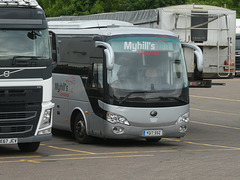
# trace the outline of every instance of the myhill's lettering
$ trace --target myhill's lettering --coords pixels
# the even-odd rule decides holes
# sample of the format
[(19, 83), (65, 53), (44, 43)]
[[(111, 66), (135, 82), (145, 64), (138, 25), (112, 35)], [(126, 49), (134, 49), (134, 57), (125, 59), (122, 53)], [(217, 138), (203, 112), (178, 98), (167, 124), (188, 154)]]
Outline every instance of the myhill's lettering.
[(130, 50), (134, 52), (141, 50), (156, 50), (156, 44), (153, 44), (155, 43), (145, 41), (141, 42), (137, 41), (139, 42), (124, 42), (124, 50)]
[(68, 85), (65, 83), (55, 83), (55, 90), (59, 91), (57, 92), (64, 91), (66, 91), (64, 92), (68, 91)]

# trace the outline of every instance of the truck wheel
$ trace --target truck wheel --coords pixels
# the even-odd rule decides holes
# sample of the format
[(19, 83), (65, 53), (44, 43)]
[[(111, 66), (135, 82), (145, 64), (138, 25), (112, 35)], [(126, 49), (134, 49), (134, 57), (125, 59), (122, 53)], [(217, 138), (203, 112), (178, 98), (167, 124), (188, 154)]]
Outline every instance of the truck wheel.
[(18, 148), (19, 146), (20, 151), (25, 152), (34, 152), (39, 148), (40, 142), (33, 142), (31, 143), (18, 143)]
[(87, 144), (88, 142), (89, 144), (91, 140), (90, 136), (87, 135), (85, 122), (83, 118), (79, 113), (75, 118), (74, 121), (73, 130), (73, 134), (75, 138), (78, 141), (76, 142)]
[(154, 143), (152, 142), (157, 142), (161, 140), (161, 138), (146, 138), (146, 141), (149, 142)]

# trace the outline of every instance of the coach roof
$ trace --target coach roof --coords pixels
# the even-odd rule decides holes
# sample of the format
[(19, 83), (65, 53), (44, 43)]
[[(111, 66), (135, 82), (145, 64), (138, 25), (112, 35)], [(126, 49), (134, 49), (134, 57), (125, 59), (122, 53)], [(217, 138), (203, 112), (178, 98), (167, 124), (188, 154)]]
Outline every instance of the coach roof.
[(48, 22), (49, 28), (58, 34), (94, 34), (105, 35), (112, 36), (110, 35), (129, 34), (154, 34), (176, 36), (175, 34), (169, 31), (159, 29), (147, 28), (136, 26), (130, 23), (122, 21), (110, 20), (90, 20), (86, 21), (50, 21)]

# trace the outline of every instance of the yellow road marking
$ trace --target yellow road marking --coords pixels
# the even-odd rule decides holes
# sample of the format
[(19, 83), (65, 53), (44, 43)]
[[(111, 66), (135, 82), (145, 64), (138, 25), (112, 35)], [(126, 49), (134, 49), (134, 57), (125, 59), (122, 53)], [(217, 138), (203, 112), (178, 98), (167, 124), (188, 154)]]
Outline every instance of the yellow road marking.
[(215, 113), (224, 114), (233, 115), (240, 116), (240, 114), (238, 113), (236, 113), (224, 112), (209, 110), (194, 108), (190, 108), (190, 110), (200, 111), (207, 112)]
[(91, 159), (103, 159), (118, 158), (126, 158), (141, 157), (149, 157), (154, 155), (126, 155), (124, 156), (99, 156), (83, 157), (78, 157), (64, 158), (48, 159), (41, 159), (38, 161), (55, 161), (70, 160), (76, 160)]
[(236, 150), (240, 150), (240, 148), (236, 147), (232, 147), (219, 145), (210, 144), (200, 143), (192, 142), (188, 141), (184, 141), (185, 143), (197, 145), (204, 146), (212, 147), (223, 148), (232, 149)]
[(240, 102), (240, 100), (234, 99), (228, 99), (224, 98), (212, 97), (200, 96), (194, 95), (190, 95), (190, 97), (197, 98), (209, 99), (220, 100), (227, 101), (236, 102)]
[(205, 125), (218, 127), (231, 129), (240, 130), (240, 128), (236, 127), (227, 126), (215, 124), (206, 123), (202, 122), (190, 121), (190, 123), (200, 124)]
[(169, 141), (181, 142), (181, 140), (180, 139), (176, 139), (166, 138), (162, 138)]
[[(162, 138), (168, 141), (180, 142), (201, 146), (214, 147), (214, 149), (197, 149), (189, 150), (191, 149), (185, 150), (178, 149), (170, 150), (162, 150), (144, 151), (140, 151), (120, 152), (111, 152), (105, 153), (77, 154), (68, 154), (50, 155), (47, 157), (66, 157), (68, 158), (48, 158), (44, 159), (44, 157), (38, 156), (32, 156), (26, 157), (28, 156), (23, 156), (15, 157), (16, 158), (25, 158), (23, 157), (30, 158), (38, 158), (34, 159), (24, 159), (5, 161), (0, 161), (0, 164), (7, 163), (21, 163), (25, 162), (32, 163), (39, 163), (49, 161), (57, 161), (72, 160), (76, 160), (97, 159), (103, 159), (120, 158), (124, 158), (145, 157), (152, 157), (155, 155), (153, 154), (145, 154), (148, 153), (172, 153), (181, 151), (182, 152), (189, 152), (218, 151), (219, 151), (240, 150), (240, 148), (236, 147), (231, 147), (227, 146), (210, 144), (193, 142), (191, 141), (183, 141), (174, 139), (166, 138)], [(56, 149), (69, 150), (74, 151), (73, 149), (65, 148), (60, 148), (53, 146), (48, 146), (48, 147)], [(8, 159), (15, 158), (13, 157), (8, 157), (4, 158), (1, 159)], [(99, 155), (97, 156), (84, 156), (86, 155)], [(100, 155), (113, 155), (111, 156), (98, 156)], [(129, 155), (118, 155), (120, 154), (131, 154)], [(78, 152), (87, 152), (85, 151), (75, 151)], [(74, 156), (82, 156), (80, 157), (72, 157)], [(38, 159), (39, 158), (41, 158), (43, 159)], [(134, 154), (136, 155), (131, 155)], [(115, 155), (117, 156), (112, 156)]]
[(15, 158), (19, 159), (30, 158), (39, 158), (42, 156), (18, 156), (16, 157), (0, 157), (0, 159), (17, 159)]
[[(185, 141), (185, 140), (181, 142), (191, 144), (203, 146), (214, 147), (221, 148), (225, 149), (240, 150), (240, 148), (236, 147), (225, 146), (221, 145), (208, 144), (204, 143), (200, 143), (189, 141)], [(170, 141), (176, 141), (176, 140), (168, 138), (163, 138)], [(216, 150), (215, 148), (214, 150)], [(223, 149), (219, 149), (221, 150)]]
[(95, 153), (84, 151), (77, 150), (66, 148), (62, 148), (54, 146), (48, 146), (48, 147), (56, 149), (69, 151), (76, 152), (78, 152), (88, 154), (97, 154)]
[[(13, 161), (0, 161), (0, 164), (13, 163), (21, 163), (25, 162), (32, 163), (38, 163), (50, 161), (59, 161), (74, 160), (78, 160), (97, 159), (103, 159), (122, 158), (126, 158), (145, 157), (152, 157), (155, 155), (151, 154), (141, 154), (139, 155), (130, 155), (110, 156), (96, 156), (78, 157), (60, 158), (34, 159), (29, 159), (31, 160), (26, 159), (22, 159)], [(136, 153), (164, 153), (185, 152), (201, 152), (206, 151), (204, 152), (223, 151), (236, 150), (240, 150), (240, 148), (224, 146), (207, 144), (196, 143), (188, 141), (184, 141), (184, 143), (187, 143), (197, 145), (207, 146), (212, 147), (216, 147), (220, 149), (203, 149), (183, 150), (168, 150), (148, 151), (140, 151)], [(95, 153), (98, 155), (107, 154), (111, 155), (110, 154), (129, 153), (133, 153), (131, 152), (111, 152), (109, 153)], [(78, 156), (82, 154), (80, 154), (67, 154), (70, 156)], [(51, 155), (48, 157), (59, 156), (68, 156), (66, 155)], [(132, 152), (135, 153), (137, 152)]]
[[(231, 129), (240, 130), (240, 128), (236, 127), (234, 127), (222, 125), (208, 123), (193, 121), (191, 120), (190, 122), (192, 123), (205, 125), (218, 127)], [(236, 113), (231, 113), (225, 112), (215, 111), (200, 109), (194, 108), (190, 108), (190, 110), (193, 110), (207, 112), (215, 113), (224, 114), (231, 115), (240, 116), (240, 114)]]
[(61, 154), (49, 155), (49, 157), (61, 157), (74, 156), (80, 156), (89, 155), (87, 154), (82, 154), (76, 153), (78, 154)]
[(46, 159), (41, 159), (27, 160), (23, 159), (14, 161), (0, 161), (0, 163), (19, 163), (26, 162), (35, 163), (39, 163), (49, 161), (57, 161), (72, 160), (76, 160), (93, 159), (102, 159), (119, 158), (126, 158), (143, 157), (150, 157), (154, 155), (126, 155), (124, 156), (102, 156), (86, 157), (79, 157), (63, 158), (56, 158), (50, 159), (52, 158)]
[(17, 160), (13, 161), (0, 161), (0, 163), (14, 163), (25, 162), (25, 160)]

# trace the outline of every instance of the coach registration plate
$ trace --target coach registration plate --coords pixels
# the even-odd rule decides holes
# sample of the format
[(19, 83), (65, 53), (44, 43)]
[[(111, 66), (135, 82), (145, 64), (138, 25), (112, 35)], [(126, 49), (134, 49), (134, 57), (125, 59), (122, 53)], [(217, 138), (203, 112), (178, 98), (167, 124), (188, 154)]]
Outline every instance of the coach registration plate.
[(18, 143), (18, 139), (16, 138), (7, 138), (5, 139), (0, 139), (0, 144), (17, 144)]
[(143, 133), (144, 136), (162, 136), (162, 130), (145, 130)]

